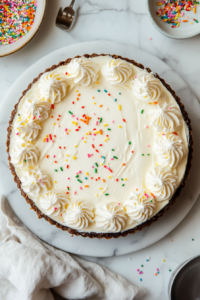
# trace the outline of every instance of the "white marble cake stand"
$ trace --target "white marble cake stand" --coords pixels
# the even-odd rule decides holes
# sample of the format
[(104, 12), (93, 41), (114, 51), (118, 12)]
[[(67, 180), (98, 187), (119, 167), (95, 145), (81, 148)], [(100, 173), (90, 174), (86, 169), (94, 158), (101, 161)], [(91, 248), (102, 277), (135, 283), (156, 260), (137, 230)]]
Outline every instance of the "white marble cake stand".
[[(9, 202), (16, 214), (29, 229), (44, 241), (60, 249), (77, 254), (102, 257), (107, 256), (121, 255), (139, 250), (148, 246), (161, 239), (180, 223), (189, 211), (195, 202), (200, 192), (200, 187), (199, 183), (200, 177), (198, 153), (200, 152), (200, 142), (199, 137), (200, 131), (198, 122), (200, 114), (200, 107), (197, 100), (185, 82), (167, 65), (162, 61), (154, 56), (137, 48), (131, 46), (110, 42), (97, 41), (73, 45), (63, 48), (51, 53), (40, 60), (33, 65), (19, 77), (12, 87), (4, 100), (0, 110), (0, 151), (1, 155), (0, 166), (0, 192), (8, 198)], [(6, 130), (11, 111), (21, 95), (22, 92), (35, 77), (46, 68), (68, 58), (77, 55), (90, 54), (94, 52), (116, 54), (131, 58), (149, 67), (167, 81), (181, 98), (191, 119), (194, 132), (195, 146), (195, 156), (191, 175), (177, 203), (160, 219), (155, 223), (142, 231), (124, 238), (105, 240), (92, 239), (79, 237), (73, 237), (68, 233), (58, 229), (44, 220), (38, 220), (36, 213), (32, 211), (18, 190), (8, 167), (7, 157), (5, 144), (6, 140)]]

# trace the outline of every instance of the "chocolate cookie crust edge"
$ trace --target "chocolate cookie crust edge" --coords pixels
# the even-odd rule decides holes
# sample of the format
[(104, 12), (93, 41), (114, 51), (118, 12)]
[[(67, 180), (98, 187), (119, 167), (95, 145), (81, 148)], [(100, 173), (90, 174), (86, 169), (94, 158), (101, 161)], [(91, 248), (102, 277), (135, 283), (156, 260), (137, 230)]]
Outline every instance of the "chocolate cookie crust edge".
[[(15, 171), (15, 167), (11, 162), (11, 158), (9, 153), (10, 145), (10, 138), (12, 130), (12, 124), (15, 116), (17, 112), (18, 106), (21, 100), (30, 89), (35, 82), (37, 82), (42, 75), (47, 72), (52, 71), (57, 68), (69, 64), (73, 58), (68, 58), (66, 61), (61, 61), (58, 65), (54, 65), (50, 68), (46, 69), (43, 73), (41, 73), (28, 85), (27, 89), (23, 91), (22, 95), (12, 111), (7, 130), (8, 131), (6, 144), (7, 148), (9, 167), (16, 183), (21, 192), (21, 194), (25, 199), (28, 204), (30, 204), (31, 208), (36, 212), (39, 219), (43, 218), (51, 224), (56, 226), (56, 227), (68, 232), (73, 235), (92, 238), (97, 238), (99, 239), (104, 238), (106, 239), (117, 238), (121, 236), (125, 237), (130, 234), (133, 234), (144, 229), (145, 227), (149, 226), (163, 216), (166, 211), (176, 202), (183, 188), (186, 184), (187, 179), (189, 178), (190, 172), (192, 165), (194, 146), (193, 133), (190, 120), (186, 111), (180, 99), (167, 83), (156, 73), (153, 75), (160, 80), (165, 87), (171, 94), (174, 98), (179, 106), (184, 120), (188, 128), (189, 142), (188, 148), (189, 148), (187, 165), (183, 179), (173, 196), (167, 205), (163, 208), (155, 215), (150, 219), (132, 229), (127, 230), (122, 232), (112, 233), (82, 232), (63, 225), (57, 222), (49, 217), (43, 213), (41, 211), (28, 196), (24, 191), (21, 186), (21, 182)], [(139, 68), (146, 69), (149, 73), (153, 72), (149, 68), (145, 68), (142, 64), (138, 63), (133, 60), (116, 55), (104, 54), (98, 54), (94, 53), (90, 55), (88, 54), (82, 55), (88, 58), (99, 56), (106, 56), (108, 55), (115, 59), (121, 59), (133, 64)], [(74, 58), (79, 58), (82, 56), (76, 56)]]

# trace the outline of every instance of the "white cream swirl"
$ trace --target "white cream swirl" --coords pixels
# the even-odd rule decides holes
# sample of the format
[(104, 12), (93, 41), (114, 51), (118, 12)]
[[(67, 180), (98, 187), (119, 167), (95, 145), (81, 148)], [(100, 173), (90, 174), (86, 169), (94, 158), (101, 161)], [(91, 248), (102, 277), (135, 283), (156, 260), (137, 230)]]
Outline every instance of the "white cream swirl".
[(33, 167), (38, 163), (39, 157), (39, 153), (38, 149), (32, 144), (23, 143), (15, 145), (10, 149), (12, 149), (11, 154), (11, 162), (18, 168), (26, 168)]
[(135, 79), (131, 82), (131, 85), (133, 93), (136, 98), (145, 102), (157, 102), (161, 96), (162, 94), (162, 85), (159, 79), (154, 77), (154, 75), (144, 70), (144, 71), (137, 75)]
[(124, 60), (120, 59), (110, 59), (102, 69), (102, 73), (106, 80), (108, 82), (112, 85), (123, 85), (127, 83), (133, 72), (133, 68), (132, 65)]
[(37, 138), (39, 131), (40, 130), (42, 129), (39, 124), (31, 120), (32, 121), (26, 120), (20, 120), (16, 127), (16, 129), (19, 133), (20, 137), (21, 137), (26, 141), (31, 142)]
[(66, 80), (62, 74), (54, 74), (51, 72), (46, 72), (40, 77), (39, 82), (39, 87), (41, 96), (45, 98), (45, 100), (53, 104), (54, 103), (59, 103), (61, 100), (66, 94), (67, 87), (67, 83)]
[(156, 198), (156, 201), (160, 202), (166, 200), (170, 199), (174, 193), (177, 187), (177, 180), (178, 178), (170, 168), (166, 167), (160, 168), (162, 167), (156, 167), (148, 173), (146, 177), (146, 182), (147, 186)]
[(97, 65), (90, 59), (83, 57), (79, 58), (76, 58), (72, 59), (70, 63), (67, 66), (67, 77), (72, 83), (79, 84), (84, 86), (88, 86), (94, 83), (98, 78), (98, 73), (99, 69)]
[(22, 184), (21, 186), (24, 191), (28, 194), (28, 196), (34, 197), (34, 198), (39, 196), (40, 195), (47, 193), (47, 191), (51, 188), (51, 184), (49, 176), (44, 172), (38, 169), (36, 170), (28, 170), (24, 173), (23, 177), (20, 178)]
[(182, 126), (183, 117), (182, 117), (180, 109), (177, 106), (168, 104), (169, 103), (165, 102), (159, 105), (160, 104), (158, 104), (155, 109), (156, 109), (155, 113), (152, 113), (152, 117), (151, 120), (153, 125), (159, 133), (160, 132), (173, 132), (180, 129)]
[(143, 189), (139, 189), (138, 191), (132, 192), (128, 200), (125, 201), (123, 206), (124, 206), (126, 213), (133, 223), (133, 221), (135, 221), (140, 222), (138, 223), (144, 222), (150, 218), (153, 214), (156, 206), (155, 201), (151, 194)]
[(39, 201), (41, 208), (46, 215), (57, 216), (58, 216), (63, 213), (70, 201), (69, 200), (67, 197), (67, 195), (59, 191), (53, 190), (52, 190), (43, 195), (39, 198)]
[(94, 221), (94, 213), (92, 204), (91, 204), (88, 202), (80, 200), (76, 200), (71, 203), (70, 204), (67, 209), (65, 213), (63, 215), (64, 220), (66, 224), (67, 225), (73, 228), (78, 229), (83, 229), (88, 227), (90, 223), (93, 223)]
[(158, 138), (155, 147), (155, 154), (156, 154), (158, 158), (160, 163), (165, 166), (168, 166), (173, 169), (177, 167), (177, 166), (185, 155), (186, 155), (187, 151), (182, 139), (178, 136), (174, 134), (166, 134)]
[(51, 105), (49, 102), (45, 101), (43, 101), (40, 97), (39, 99), (36, 97), (29, 97), (31, 98), (27, 98), (24, 103), (22, 112), (26, 114), (26, 116), (31, 118), (34, 122), (42, 122), (48, 118)]
[(115, 203), (112, 202), (96, 208), (96, 215), (95, 219), (97, 227), (102, 229), (108, 232), (118, 232), (122, 231), (126, 224), (127, 217), (125, 216), (125, 212), (123, 208), (119, 205)]

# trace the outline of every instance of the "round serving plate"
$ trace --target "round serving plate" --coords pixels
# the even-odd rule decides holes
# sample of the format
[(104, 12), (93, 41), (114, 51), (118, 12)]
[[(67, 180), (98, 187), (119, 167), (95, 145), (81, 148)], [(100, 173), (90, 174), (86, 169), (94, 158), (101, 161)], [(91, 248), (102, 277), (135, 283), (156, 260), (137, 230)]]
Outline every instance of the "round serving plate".
[[(147, 9), (148, 15), (151, 21), (156, 28), (158, 30), (163, 34), (170, 38), (179, 39), (184, 39), (192, 37), (197, 35), (200, 34), (200, 6), (197, 7), (196, 14), (192, 11), (187, 11), (189, 12), (184, 11), (184, 17), (180, 17), (181, 21), (184, 19), (188, 19), (188, 22), (182, 23), (184, 22), (181, 22), (179, 27), (175, 28), (171, 28), (171, 24), (164, 23), (161, 18), (156, 15), (156, 11), (162, 6), (158, 6), (156, 3), (162, 1), (154, 0), (146, 0), (147, 2)], [(192, 19), (196, 18), (199, 22), (197, 23)], [(189, 18), (186, 17), (189, 16)], [(193, 24), (190, 23), (192, 22)]]
[(46, 0), (37, 0), (37, 5), (35, 17), (33, 25), (31, 27), (30, 31), (19, 39), (11, 44), (5, 45), (0, 46), (0, 57), (1, 57), (12, 54), (13, 53), (19, 50), (25, 46), (25, 45), (31, 41), (31, 40), (35, 35), (39, 29), (41, 25), (43, 20), (46, 7)]
[[(199, 121), (200, 117), (200, 106), (196, 98), (182, 78), (161, 60), (154, 56), (133, 46), (105, 41), (98, 41), (72, 45), (55, 51), (49, 54), (38, 61), (23, 73), (13, 85), (3, 102), (0, 108), (0, 151), (2, 159), (0, 161), (0, 193), (5, 195), (16, 214), (27, 227), (35, 234), (44, 241), (60, 249), (77, 254), (100, 257), (127, 254), (142, 249), (156, 242), (165, 236), (181, 222), (194, 204), (199, 194), (200, 190), (199, 179), (200, 181), (200, 162), (198, 157), (200, 150), (200, 141), (199, 137), (200, 131)], [(71, 236), (68, 232), (64, 232), (42, 219), (38, 219), (36, 213), (32, 211), (16, 186), (8, 166), (5, 142), (6, 140), (8, 122), (12, 110), (21, 95), (22, 91), (27, 88), (28, 84), (36, 77), (47, 68), (64, 60), (77, 55), (91, 54), (94, 53), (107, 53), (119, 55), (133, 59), (156, 72), (169, 83), (181, 98), (192, 122), (195, 143), (194, 160), (190, 178), (182, 192), (178, 200), (163, 217), (153, 224), (140, 232), (116, 239), (107, 240), (103, 239), (100, 240), (96, 239), (84, 238), (80, 236)]]

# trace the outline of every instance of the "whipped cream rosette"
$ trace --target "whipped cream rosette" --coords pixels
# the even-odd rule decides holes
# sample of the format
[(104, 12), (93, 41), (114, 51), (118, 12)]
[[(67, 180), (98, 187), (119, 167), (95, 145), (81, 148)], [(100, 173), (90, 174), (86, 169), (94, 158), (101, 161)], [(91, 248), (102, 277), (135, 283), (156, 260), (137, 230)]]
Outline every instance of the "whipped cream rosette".
[(23, 190), (27, 193), (29, 197), (37, 197), (48, 191), (51, 187), (51, 182), (49, 177), (45, 172), (38, 169), (33, 169), (29, 170), (26, 170), (21, 178), (21, 182)]
[(17, 122), (16, 129), (18, 130), (18, 134), (27, 142), (31, 142), (36, 139), (40, 130), (42, 129), (40, 125), (32, 120), (27, 120), (27, 119), (25, 120), (20, 120), (18, 124)]
[(126, 212), (132, 223), (133, 221), (144, 222), (150, 218), (153, 214), (156, 207), (156, 204), (154, 198), (150, 193), (145, 190), (140, 188), (135, 191), (131, 193), (129, 199), (124, 202), (124, 207)]
[(102, 73), (106, 80), (108, 82), (112, 85), (125, 85), (128, 81), (133, 73), (133, 68), (131, 64), (124, 61), (120, 59), (115, 59), (117, 60), (110, 59), (107, 63), (102, 69)]
[(180, 136), (173, 134), (162, 134), (160, 137), (159, 136), (155, 145), (155, 152), (161, 165), (165, 166), (169, 166), (171, 168), (176, 168), (181, 161), (183, 157), (187, 154), (187, 151), (184, 143)]
[(176, 131), (181, 129), (183, 121), (183, 119), (180, 110), (177, 106), (173, 105), (168, 104), (170, 103), (165, 102), (160, 104), (159, 103), (156, 107), (156, 110), (154, 114), (152, 114), (152, 123), (155, 128), (158, 132), (170, 132), (172, 133)]
[(154, 77), (154, 75), (144, 70), (144, 71), (139, 74), (135, 76), (135, 78), (131, 83), (132, 90), (134, 95), (136, 98), (145, 102), (156, 102), (160, 100), (162, 93), (162, 85), (159, 79)]
[[(44, 98), (33, 96), (35, 95), (30, 95), (29, 98), (28, 96), (24, 102), (24, 103), (21, 114), (19, 114), (25, 117), (30, 119), (35, 122), (42, 122), (48, 118), (50, 109), (51, 106), (49, 102), (45, 101), (44, 102)], [(20, 116), (19, 121), (21, 118)]]
[(19, 168), (24, 168), (33, 167), (38, 163), (39, 157), (39, 152), (37, 148), (32, 144), (26, 143), (18, 143), (20, 144), (13, 145), (13, 147), (11, 153), (11, 162)]
[(41, 96), (47, 101), (54, 104), (60, 102), (62, 99), (66, 94), (67, 86), (67, 82), (65, 77), (60, 74), (52, 74), (51, 72), (47, 72), (42, 75), (39, 81), (39, 88)]
[(70, 202), (66, 194), (65, 194), (60, 191), (55, 190), (51, 190), (44, 195), (43, 195), (39, 198), (39, 202), (42, 210), (49, 216), (59, 216), (65, 211), (67, 207)]
[(68, 65), (66, 69), (68, 71), (64, 74), (67, 74), (67, 78), (72, 82), (75, 84), (80, 84), (84, 86), (88, 86), (94, 83), (98, 78), (98, 73), (99, 69), (97, 65), (90, 59), (83, 57), (79, 58), (73, 59), (72, 60)]
[(174, 171), (173, 171), (168, 167), (156, 167), (147, 174), (146, 180), (148, 188), (150, 189), (155, 196), (157, 201), (162, 201), (167, 200), (172, 197), (177, 187), (177, 180), (178, 178)]
[(93, 223), (94, 221), (94, 217), (93, 206), (89, 203), (85, 201), (80, 200), (76, 200), (71, 203), (66, 211), (63, 215), (64, 220), (66, 224), (73, 228), (78, 229), (83, 229), (88, 227), (90, 223)]
[(96, 222), (96, 226), (104, 230), (111, 232), (119, 232), (123, 230), (126, 224), (127, 217), (125, 216), (125, 212), (123, 208), (119, 205), (115, 203), (109, 203), (101, 207), (97, 207), (96, 212), (96, 219), (95, 217)]

